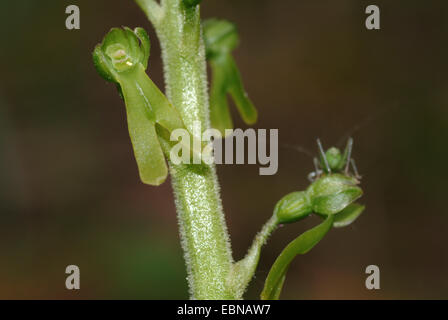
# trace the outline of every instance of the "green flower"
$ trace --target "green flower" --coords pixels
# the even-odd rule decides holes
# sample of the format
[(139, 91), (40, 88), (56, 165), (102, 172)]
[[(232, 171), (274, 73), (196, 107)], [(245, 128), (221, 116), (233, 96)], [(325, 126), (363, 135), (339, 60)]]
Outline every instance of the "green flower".
[(233, 122), (231, 118), (227, 98), (227, 93), (232, 97), (239, 112), (243, 120), (248, 124), (254, 124), (257, 120), (257, 111), (248, 96), (244, 88), (242, 81), (241, 76), (235, 61), (230, 53), (238, 46), (239, 40), (238, 34), (235, 25), (227, 21), (223, 20), (210, 19), (204, 22), (203, 27), (207, 58), (210, 64), (212, 71), (212, 77), (210, 97), (210, 118), (212, 127), (219, 130), (224, 137), (226, 134), (225, 129), (233, 129)]
[(314, 213), (325, 215), (336, 214), (358, 199), (363, 194), (362, 189), (357, 186), (358, 182), (355, 178), (339, 174), (331, 174), (329, 175), (324, 175), (311, 184), (307, 190), (308, 194), (312, 200), (312, 209)]
[(98, 72), (105, 80), (119, 84), (120, 80), (120, 75), (124, 72), (133, 70), (140, 65), (143, 69), (147, 68), (150, 51), (150, 40), (145, 30), (141, 28), (137, 28), (133, 31), (127, 27), (122, 28), (124, 29), (112, 28), (105, 37), (102, 43), (97, 45), (94, 50), (93, 55), (94, 64)]
[(169, 137), (172, 131), (179, 128), (185, 128), (181, 117), (165, 96), (157, 87), (145, 72), (150, 54), (150, 40), (144, 29), (138, 27), (134, 31), (125, 27), (121, 29), (113, 28), (105, 37), (102, 43), (96, 46), (93, 55), (93, 60), (98, 73), (108, 81), (116, 83), (126, 104), (128, 128), (141, 180), (145, 183), (152, 185), (158, 185), (164, 182), (168, 173), (165, 157), (159, 139)]
[(338, 213), (334, 215), (334, 219), (333, 226), (336, 228), (346, 227), (355, 221), (365, 209), (365, 206), (355, 203), (351, 203), (353, 204), (348, 205), (345, 209)]

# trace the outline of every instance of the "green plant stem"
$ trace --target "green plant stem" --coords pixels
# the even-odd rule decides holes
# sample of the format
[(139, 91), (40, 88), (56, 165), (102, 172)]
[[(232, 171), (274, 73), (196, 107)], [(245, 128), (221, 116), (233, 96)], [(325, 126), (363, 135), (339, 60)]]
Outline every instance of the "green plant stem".
[[(176, 165), (170, 164), (170, 168), (180, 230), (181, 240), (187, 266), (190, 295), (191, 299), (237, 299), (230, 287), (228, 279), (233, 262), (227, 229), (224, 218), (217, 179), (214, 165)], [(164, 66), (167, 97), (179, 112), (187, 128), (192, 133), (194, 121), (200, 121), (203, 130), (209, 128), (209, 114), (205, 52), (201, 31), (199, 6), (188, 8), (179, 0), (162, 0), (160, 7), (153, 11), (155, 3), (151, 0), (137, 0), (155, 27), (162, 49), (162, 55)]]

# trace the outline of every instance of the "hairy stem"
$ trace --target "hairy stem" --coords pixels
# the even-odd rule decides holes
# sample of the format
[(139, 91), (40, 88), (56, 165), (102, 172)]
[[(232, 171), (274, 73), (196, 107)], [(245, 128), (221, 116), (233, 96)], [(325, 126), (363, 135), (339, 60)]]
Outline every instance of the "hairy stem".
[(232, 272), (230, 278), (232, 282), (231, 288), (232, 287), (236, 296), (242, 296), (253, 276), (255, 272), (260, 257), (260, 253), (262, 248), (266, 242), (269, 237), (276, 228), (278, 224), (278, 221), (275, 215), (268, 220), (261, 230), (256, 236), (248, 252), (244, 258), (233, 265)]
[[(169, 165), (176, 202), (181, 239), (187, 268), (191, 299), (237, 299), (230, 287), (228, 279), (233, 262), (227, 229), (224, 218), (217, 179), (214, 165)], [(189, 132), (194, 132), (193, 127), (195, 122), (200, 121), (202, 130), (209, 128), (209, 114), (205, 52), (201, 31), (199, 7), (186, 7), (181, 0), (163, 0), (160, 5), (160, 15), (153, 19), (152, 9), (153, 1), (137, 0), (138, 4), (142, 7), (155, 27), (161, 44), (165, 75), (166, 93), (169, 99), (179, 112)]]
[(161, 6), (158, 4), (156, 0), (136, 0), (137, 3), (145, 13), (148, 17), (148, 18), (154, 26), (156, 26), (160, 20), (163, 13), (162, 10)]

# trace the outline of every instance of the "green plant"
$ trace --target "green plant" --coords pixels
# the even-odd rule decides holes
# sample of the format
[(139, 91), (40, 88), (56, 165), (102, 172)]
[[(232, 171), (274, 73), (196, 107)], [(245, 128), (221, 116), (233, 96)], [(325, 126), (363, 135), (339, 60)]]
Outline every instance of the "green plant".
[[(203, 130), (210, 128), (209, 109), (213, 127), (223, 132), (232, 128), (227, 102), (227, 92), (232, 96), (244, 121), (249, 124), (257, 120), (257, 112), (244, 91), (240, 73), (230, 53), (237, 46), (238, 36), (234, 25), (223, 20), (211, 20), (201, 25), (199, 0), (163, 0), (159, 3), (154, 0), (136, 0), (153, 25), (161, 43), (166, 85), (166, 96), (158, 89), (145, 72), (148, 64), (150, 45), (149, 38), (143, 29), (112, 29), (94, 50), (93, 59), (98, 72), (107, 80), (115, 83), (126, 104), (129, 131), (142, 182), (152, 185), (160, 185), (168, 175), (165, 159), (168, 163), (173, 186), (183, 248), (185, 255), (191, 299), (241, 299), (257, 267), (261, 249), (267, 239), (279, 224), (294, 222), (314, 213), (325, 217), (325, 222), (303, 234), (286, 247), (274, 264), (269, 274), (261, 298), (274, 299), (279, 297), (288, 267), (295, 255), (305, 253), (321, 240), (331, 227), (349, 225), (365, 208), (354, 203), (362, 194), (357, 177), (349, 173), (351, 141), (343, 155), (334, 147), (324, 153), (321, 147), (320, 163), (315, 159), (316, 171), (313, 175), (313, 181), (305, 191), (293, 193), (285, 197), (277, 204), (273, 215), (258, 234), (244, 259), (234, 263), (224, 217), (214, 165), (203, 162), (192, 164), (175, 164), (170, 159), (170, 151), (174, 147), (169, 135), (175, 130), (182, 128), (190, 132), (193, 140), (201, 140), (200, 133), (195, 132), (194, 123), (199, 121)], [(206, 57), (211, 65), (213, 78), (209, 108), (207, 89)], [(192, 158), (207, 149), (200, 145), (202, 149), (186, 149)]]

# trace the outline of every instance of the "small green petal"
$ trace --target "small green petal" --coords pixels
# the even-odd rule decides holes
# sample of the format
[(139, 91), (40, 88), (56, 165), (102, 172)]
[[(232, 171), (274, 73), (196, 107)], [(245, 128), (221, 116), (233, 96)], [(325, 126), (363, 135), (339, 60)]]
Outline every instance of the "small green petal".
[(131, 59), (134, 64), (141, 62), (142, 58), (144, 55), (142, 48), (140, 46), (140, 42), (133, 30), (128, 27), (123, 27), (125, 35), (127, 39), (128, 43), (128, 47), (130, 51), (129, 56), (133, 58)]
[(117, 82), (117, 77), (116, 73), (111, 64), (109, 60), (105, 58), (101, 45), (97, 45), (94, 50), (93, 53), (93, 60), (95, 68), (101, 77), (107, 81), (112, 82)]
[(138, 38), (140, 40), (142, 51), (141, 59), (140, 62), (143, 66), (146, 71), (147, 68), (150, 55), (150, 47), (151, 49), (150, 41), (149, 37), (147, 33), (144, 29), (140, 27), (136, 27), (134, 30), (135, 34)]
[(361, 214), (364, 210), (365, 206), (359, 204), (353, 203), (348, 206), (342, 211), (334, 216), (334, 221), (333, 226), (337, 228), (345, 227), (349, 225), (355, 221)]
[(119, 28), (111, 28), (111, 29), (106, 35), (103, 40), (102, 45), (103, 52), (104, 50), (105, 52), (108, 46), (116, 44), (120, 44), (124, 45), (127, 41), (123, 29)]

